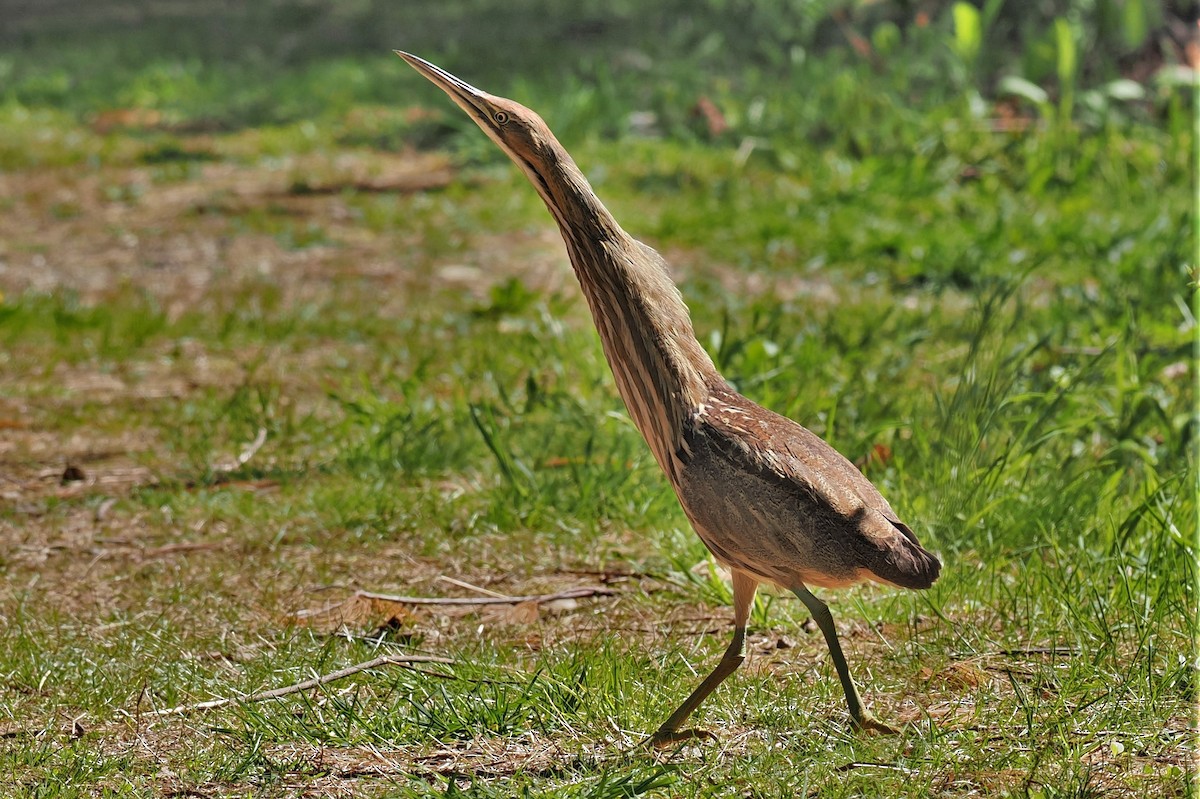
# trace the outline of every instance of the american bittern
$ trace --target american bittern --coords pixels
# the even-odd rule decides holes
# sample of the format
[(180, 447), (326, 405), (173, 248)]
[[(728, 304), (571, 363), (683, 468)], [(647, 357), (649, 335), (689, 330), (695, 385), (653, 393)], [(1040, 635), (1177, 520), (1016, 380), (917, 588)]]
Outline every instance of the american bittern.
[(852, 679), (829, 610), (806, 586), (837, 588), (868, 580), (905, 588), (927, 589), (938, 576), (940, 565), (857, 468), (809, 430), (742, 397), (723, 379), (695, 336), (688, 311), (659, 254), (626, 233), (597, 198), (579, 168), (537, 114), (515, 102), (483, 92), (421, 58), (397, 51), (411, 66), (445, 92), (525, 172), (559, 226), (572, 265), (589, 306), (621, 397), (704, 545), (732, 572), (735, 636), (714, 670), (649, 739), (658, 746), (708, 733), (681, 727), (690, 714), (745, 658), (745, 627), (759, 582), (770, 582), (792, 591), (804, 603), (824, 635), (856, 727), (895, 732), (869, 714)]

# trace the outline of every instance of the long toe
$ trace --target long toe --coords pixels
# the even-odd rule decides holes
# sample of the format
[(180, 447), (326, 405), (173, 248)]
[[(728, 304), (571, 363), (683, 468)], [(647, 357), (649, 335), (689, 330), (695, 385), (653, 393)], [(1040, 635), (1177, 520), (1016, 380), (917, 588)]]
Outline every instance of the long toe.
[(646, 739), (645, 744), (657, 749), (663, 749), (679, 743), (695, 739), (706, 739), (714, 741), (718, 740), (716, 735), (706, 730), (698, 728), (689, 728), (681, 730), (670, 730), (660, 729)]
[(872, 714), (866, 713), (862, 718), (854, 719), (854, 726), (859, 729), (889, 735), (896, 735), (900, 734), (900, 730), (892, 727), (878, 720)]

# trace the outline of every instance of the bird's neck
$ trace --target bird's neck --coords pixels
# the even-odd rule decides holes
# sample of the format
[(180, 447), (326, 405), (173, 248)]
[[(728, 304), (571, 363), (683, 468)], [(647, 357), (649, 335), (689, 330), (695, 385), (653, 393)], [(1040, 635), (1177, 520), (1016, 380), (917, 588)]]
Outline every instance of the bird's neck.
[(660, 255), (627, 234), (598, 199), (570, 156), (562, 150), (552, 175), (536, 175), (534, 182), (559, 226), (573, 267), (601, 337), (604, 352), (628, 411), (668, 477), (674, 474), (685, 420), (702, 405), (714, 380), (720, 380), (712, 361), (696, 339), (687, 308)]

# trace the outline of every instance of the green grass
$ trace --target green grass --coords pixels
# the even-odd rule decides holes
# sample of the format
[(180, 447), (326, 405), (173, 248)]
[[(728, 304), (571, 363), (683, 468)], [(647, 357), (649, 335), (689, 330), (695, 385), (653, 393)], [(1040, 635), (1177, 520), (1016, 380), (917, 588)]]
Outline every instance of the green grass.
[[(582, 5), (570, 17), (526, 10), (520, 34), (501, 6), (477, 4), (488, 25), (459, 26), (467, 4), (289, 17), (255, 7), (226, 29), (204, 14), (146, 24), (93, 36), (42, 21), (0, 59), (0, 262), (0, 775), (0, 794), (23, 796), (257, 795), (472, 796), (1190, 796), (1196, 690), (1196, 273), (1193, 99), (1181, 92), (1096, 117), (998, 131), (947, 44), (947, 17), (910, 29), (880, 69), (857, 60), (820, 8), (783, 31), (773, 3), (746, 14), (754, 43), (714, 34), (721, 4), (704, 4), (690, 22)], [(624, 411), (548, 214), (521, 175), (435, 91), (385, 51), (400, 45), (541, 111), (627, 229), (667, 254), (713, 361), (747, 396), (803, 422), (863, 468), (945, 566), (939, 582), (921, 594), (867, 586), (826, 593), (853, 670), (878, 717), (909, 724), (898, 738), (853, 735), (822, 638), (790, 595), (762, 593), (751, 618), (750, 659), (696, 714), (720, 741), (656, 756), (636, 747), (715, 663), (731, 636), (729, 593)], [(472, 594), (442, 576), (517, 596), (606, 581), (616, 594), (528, 612), (431, 609), (354, 615), (342, 632), (294, 623), (293, 613), (346, 599), (356, 589), (426, 596)], [(438, 654), (453, 664), (380, 668), (280, 699), (162, 718), (153, 710), (280, 687), (389, 653)], [(722, 108), (733, 131), (714, 138), (689, 111), (702, 94)], [(118, 107), (161, 114), (108, 130), (98, 116)], [(432, 189), (406, 188), (404, 170), (448, 176)], [(866, 35), (878, 21), (866, 5), (848, 19)], [(658, 36), (650, 63), (627, 54)], [(236, 458), (262, 431), (266, 441), (239, 464)], [(983, 64), (1020, 60), (996, 48)], [(649, 132), (630, 113), (655, 112)], [(69, 464), (85, 481), (60, 480)]]

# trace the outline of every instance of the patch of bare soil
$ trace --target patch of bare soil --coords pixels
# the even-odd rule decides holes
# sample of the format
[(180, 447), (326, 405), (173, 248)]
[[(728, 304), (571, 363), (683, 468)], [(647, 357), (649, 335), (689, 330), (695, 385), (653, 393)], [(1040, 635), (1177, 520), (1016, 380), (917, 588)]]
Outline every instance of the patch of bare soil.
[[(132, 285), (149, 293), (173, 314), (195, 309), (208, 294), (255, 280), (270, 280), (279, 287), (284, 304), (311, 301), (329, 290), (329, 280), (355, 276), (387, 281), (391, 301), (432, 280), (485, 286), (517, 272), (536, 284), (562, 269), (565, 259), (556, 237), (516, 233), (470, 248), (479, 255), (476, 263), (437, 263), (432, 270), (412, 268), (423, 243), (408, 229), (372, 231), (346, 203), (347, 193), (408, 193), (438, 190), (456, 177), (445, 157), (435, 155), (346, 152), (264, 159), (251, 163), (215, 162), (189, 163), (183, 176), (166, 174), (159, 166), (108, 166), (13, 172), (0, 175), (0, 194), (10, 201), (0, 220), (0, 292), (73, 290), (89, 303), (101, 301), (115, 286)], [(322, 237), (307, 246), (288, 246), (279, 237), (239, 222), (257, 215), (321, 226)]]

